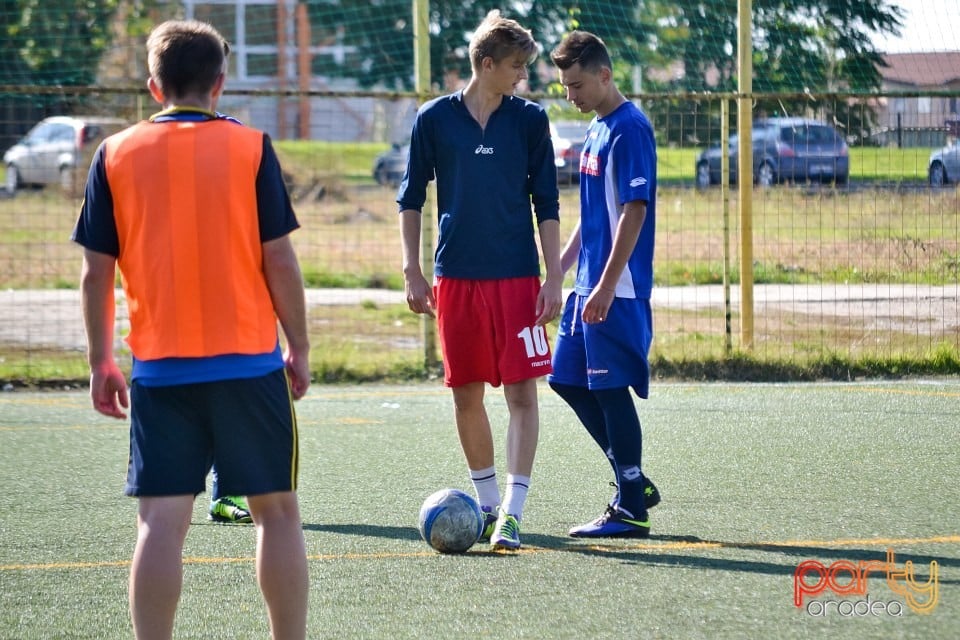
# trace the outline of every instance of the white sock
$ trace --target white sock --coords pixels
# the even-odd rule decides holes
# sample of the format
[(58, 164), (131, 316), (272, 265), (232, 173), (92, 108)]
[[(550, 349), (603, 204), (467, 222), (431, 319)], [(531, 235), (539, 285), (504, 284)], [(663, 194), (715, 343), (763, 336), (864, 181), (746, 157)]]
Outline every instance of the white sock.
[(489, 468), (477, 470), (469, 469), (470, 477), (476, 492), (478, 501), (481, 507), (487, 507), (493, 509), (500, 505), (500, 494), (497, 480), (495, 467), (489, 467)]
[(519, 519), (521, 518), (530, 483), (530, 477), (508, 473), (507, 478), (507, 483), (505, 491), (505, 498), (503, 502), (502, 510), (507, 513), (513, 515)]

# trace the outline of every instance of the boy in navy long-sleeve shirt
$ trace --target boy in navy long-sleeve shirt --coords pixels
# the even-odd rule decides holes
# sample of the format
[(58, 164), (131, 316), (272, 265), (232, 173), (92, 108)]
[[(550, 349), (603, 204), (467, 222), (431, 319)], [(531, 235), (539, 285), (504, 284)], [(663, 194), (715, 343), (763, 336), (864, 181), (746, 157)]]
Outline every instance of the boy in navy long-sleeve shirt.
[[(536, 379), (551, 372), (551, 358), (545, 327), (561, 311), (563, 275), (560, 266), (559, 211), (556, 171), (547, 115), (539, 105), (513, 95), (517, 85), (527, 78), (527, 68), (536, 56), (536, 44), (528, 30), (492, 10), (478, 28), (469, 44), (473, 74), (465, 90), (427, 102), (419, 111), (413, 127), (408, 165), (397, 199), (400, 209), (404, 278), (408, 306), (413, 312), (436, 315), (445, 369), (445, 384), (452, 388), (459, 439), (485, 519), (484, 534), (494, 548), (515, 549), (520, 547), (519, 529), (537, 445), (539, 426)], [(502, 385), (510, 416), (507, 437), (507, 478), (502, 502), (496, 472), (492, 434), (483, 399), (486, 384)], [(436, 180), (439, 234), (432, 287), (420, 267), (421, 213), (429, 180)], [(546, 276), (542, 283), (533, 218), (537, 224)]]

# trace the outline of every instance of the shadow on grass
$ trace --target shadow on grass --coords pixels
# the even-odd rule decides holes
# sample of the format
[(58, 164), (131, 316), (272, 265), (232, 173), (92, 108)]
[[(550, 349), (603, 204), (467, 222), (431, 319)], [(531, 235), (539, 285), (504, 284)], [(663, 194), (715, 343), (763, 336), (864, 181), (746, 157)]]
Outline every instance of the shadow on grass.
[(304, 523), (303, 527), (304, 531), (324, 532), (347, 535), (384, 538), (398, 540), (420, 540), (420, 534), (416, 527), (410, 526), (387, 526), (368, 524), (316, 524)]
[[(556, 551), (579, 553), (584, 555), (616, 559), (630, 564), (672, 566), (709, 570), (745, 572), (774, 575), (792, 575), (799, 563), (805, 560), (819, 560), (825, 564), (841, 560), (853, 561), (886, 560), (886, 546), (873, 548), (829, 547), (818, 545), (793, 545), (770, 543), (751, 543), (710, 540), (692, 536), (653, 535), (645, 539), (599, 539), (593, 540), (534, 534), (524, 534), (524, 545)], [(936, 561), (941, 570), (945, 567), (960, 568), (960, 558), (913, 554), (894, 549), (896, 565), (901, 568), (911, 561), (920, 581), (928, 578), (930, 562)], [(757, 551), (796, 557), (796, 561), (772, 562), (706, 556), (700, 553), (704, 551), (716, 552), (731, 550)], [(941, 573), (938, 580), (940, 584), (960, 584), (960, 580), (943, 578)]]
[[(826, 564), (840, 560), (854, 561), (886, 560), (886, 547), (864, 548), (842, 547), (829, 547), (815, 544), (799, 545), (719, 541), (690, 536), (655, 535), (645, 539), (603, 539), (591, 540), (532, 533), (524, 533), (522, 552), (551, 551), (573, 553), (613, 559), (630, 564), (671, 566), (720, 571), (733, 571), (773, 575), (792, 575), (799, 563), (805, 560), (818, 560)], [(304, 524), (303, 530), (408, 541), (420, 541), (419, 531), (413, 526), (386, 526), (366, 524)], [(935, 560), (941, 569), (945, 567), (960, 568), (960, 558), (913, 554), (894, 550), (896, 566), (903, 568), (906, 562), (912, 562), (919, 579), (926, 579), (931, 562)], [(795, 557), (795, 560), (773, 562), (708, 556), (703, 551), (715, 552), (731, 550), (762, 552)], [(512, 555), (474, 546), (468, 555), (508, 557)], [(941, 573), (938, 583), (955, 585), (960, 584), (960, 580), (943, 578)]]

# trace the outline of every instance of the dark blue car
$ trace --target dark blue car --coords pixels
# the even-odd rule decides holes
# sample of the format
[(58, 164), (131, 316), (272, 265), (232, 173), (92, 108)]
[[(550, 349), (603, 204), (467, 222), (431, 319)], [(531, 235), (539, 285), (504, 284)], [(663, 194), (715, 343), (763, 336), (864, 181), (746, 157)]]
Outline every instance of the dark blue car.
[[(819, 121), (802, 118), (775, 118), (755, 121), (753, 125), (753, 183), (762, 186), (768, 186), (783, 182), (827, 182), (842, 185), (849, 181), (849, 149), (844, 139), (834, 127)], [(720, 183), (722, 148), (717, 144), (703, 151), (696, 159), (696, 186), (703, 188)], [(737, 182), (738, 138), (732, 135), (728, 147), (731, 183)]]

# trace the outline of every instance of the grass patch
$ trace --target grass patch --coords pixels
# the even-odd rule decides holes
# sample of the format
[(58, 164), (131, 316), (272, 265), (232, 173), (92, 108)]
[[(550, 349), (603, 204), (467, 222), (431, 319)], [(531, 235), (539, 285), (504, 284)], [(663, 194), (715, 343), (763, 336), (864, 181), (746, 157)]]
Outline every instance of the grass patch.
[[(496, 553), (479, 544), (463, 555), (441, 556), (428, 549), (415, 530), (421, 500), (440, 487), (470, 488), (457, 441), (450, 393), (438, 384), (314, 386), (296, 406), (301, 460), (298, 492), (310, 581), (309, 638), (491, 638), (490, 616), (478, 603), (496, 603), (496, 623), (518, 638), (668, 637), (673, 638), (951, 638), (960, 626), (960, 586), (955, 578), (960, 562), (960, 495), (953, 470), (960, 462), (956, 439), (956, 380), (864, 384), (654, 384), (650, 398), (638, 404), (644, 429), (644, 467), (665, 498), (651, 513), (651, 538), (581, 542), (566, 535), (568, 528), (597, 516), (610, 498), (610, 466), (564, 402), (544, 385), (540, 390), (540, 445), (522, 526), (523, 547), (519, 553)], [(121, 495), (129, 450), (127, 423), (95, 414), (85, 393), (16, 393), (0, 394), (0, 483), (3, 487), (3, 543), (0, 548), (0, 624), (7, 638), (130, 638), (126, 591), (135, 532), (136, 502)], [(184, 550), (185, 567), (175, 635), (184, 638), (264, 639), (270, 635), (255, 576), (255, 531), (251, 525), (217, 525), (206, 520), (207, 492), (196, 499)], [(938, 604), (927, 616), (904, 609), (902, 617), (838, 615), (814, 616), (793, 605), (793, 574), (800, 562), (883, 561), (892, 548), (899, 570), (911, 561), (918, 586), (928, 581), (932, 561), (939, 563)], [(501, 391), (490, 391), (488, 404), (500, 474), (503, 468), (507, 417)], [(882, 571), (867, 577), (871, 602), (905, 601), (887, 584)], [(827, 590), (817, 599), (855, 603), (864, 597)], [(503, 598), (503, 583), (490, 575), (511, 575), (510, 597)], [(642, 631), (623, 633), (630, 617), (639, 617)], [(381, 477), (376, 490), (344, 491)], [(730, 495), (749, 495), (749, 509)]]

